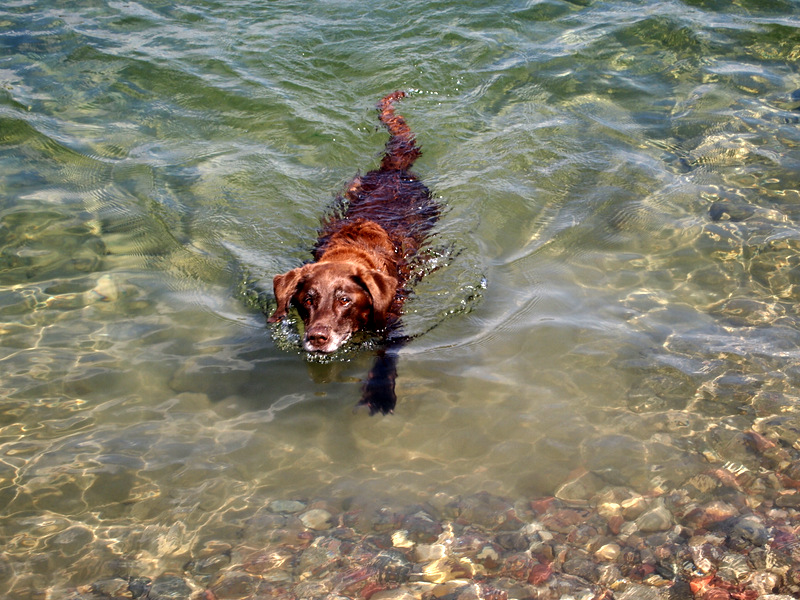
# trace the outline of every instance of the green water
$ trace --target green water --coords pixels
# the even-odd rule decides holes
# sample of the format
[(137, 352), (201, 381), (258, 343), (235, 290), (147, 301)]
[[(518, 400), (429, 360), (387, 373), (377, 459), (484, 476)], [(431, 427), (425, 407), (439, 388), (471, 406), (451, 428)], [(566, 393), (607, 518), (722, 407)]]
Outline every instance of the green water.
[[(216, 2), (11, 0), (0, 7), (0, 590), (19, 599), (90, 582), (123, 557), (149, 576), (180, 566), (197, 543), (240, 536), (240, 523), (271, 500), (367, 497), (412, 502), (485, 490), (518, 499), (550, 495), (582, 469), (636, 490), (669, 489), (715, 464), (758, 467), (736, 436), (755, 428), (797, 448), (800, 374), (800, 111), (800, 4), (794, 1), (592, 2)], [(396, 88), (411, 92), (399, 107), (425, 150), (415, 169), (447, 208), (429, 245), (439, 262), (407, 305), (406, 327), (419, 337), (400, 354), (397, 413), (384, 419), (353, 410), (372, 354), (353, 350), (330, 364), (307, 362), (286, 331), (270, 331), (258, 307), (269, 307), (272, 276), (307, 261), (320, 215), (353, 175), (375, 167), (386, 138), (373, 110), (376, 100)]]

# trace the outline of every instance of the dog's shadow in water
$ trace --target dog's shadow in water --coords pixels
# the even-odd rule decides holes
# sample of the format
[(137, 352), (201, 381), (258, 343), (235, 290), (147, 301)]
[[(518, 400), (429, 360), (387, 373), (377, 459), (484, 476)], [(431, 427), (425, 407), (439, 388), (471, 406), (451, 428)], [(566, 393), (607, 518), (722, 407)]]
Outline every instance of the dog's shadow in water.
[(333, 360), (325, 363), (309, 361), (307, 365), (308, 375), (313, 382), (319, 386), (324, 386), (332, 384), (344, 384), (349, 387), (353, 384), (362, 383), (362, 395), (354, 410), (364, 408), (368, 410), (371, 415), (377, 413), (388, 414), (393, 412), (397, 402), (395, 390), (395, 385), (398, 357), (397, 353), (382, 349), (377, 351), (377, 355), (365, 380), (354, 371), (362, 369), (368, 359), (365, 352), (349, 361)]
[[(353, 358), (349, 360), (338, 360), (334, 358), (322, 361), (312, 360), (307, 361), (307, 368), (310, 379), (317, 385), (326, 385), (335, 383), (352, 384), (361, 382), (361, 397), (355, 409), (366, 408), (371, 416), (377, 413), (386, 415), (394, 412), (397, 401), (395, 387), (399, 352), (403, 345), (408, 342), (408, 338), (385, 341), (375, 350), (355, 349)], [(365, 378), (353, 373), (356, 369), (361, 370), (370, 359), (368, 355), (372, 356), (372, 364)]]

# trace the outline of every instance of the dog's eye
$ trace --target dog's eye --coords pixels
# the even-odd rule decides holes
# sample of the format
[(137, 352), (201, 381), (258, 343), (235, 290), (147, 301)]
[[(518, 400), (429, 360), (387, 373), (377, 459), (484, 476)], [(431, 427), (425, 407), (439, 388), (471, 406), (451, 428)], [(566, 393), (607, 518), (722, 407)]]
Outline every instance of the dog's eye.
[(313, 297), (309, 295), (304, 297), (302, 302), (304, 306), (309, 307), (313, 305)]
[(352, 300), (348, 297), (343, 296), (339, 298), (339, 302), (342, 306), (346, 306), (350, 304)]

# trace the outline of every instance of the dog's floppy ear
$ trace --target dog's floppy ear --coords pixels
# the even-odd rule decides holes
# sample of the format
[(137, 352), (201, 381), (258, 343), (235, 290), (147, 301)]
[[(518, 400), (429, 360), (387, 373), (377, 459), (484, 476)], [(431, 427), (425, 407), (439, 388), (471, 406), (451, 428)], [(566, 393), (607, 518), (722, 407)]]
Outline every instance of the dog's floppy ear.
[(277, 303), (276, 309), (268, 319), (268, 323), (274, 323), (279, 321), (286, 316), (289, 304), (302, 278), (307, 272), (306, 265), (292, 270), (284, 274), (274, 276), (273, 285), (274, 293)]
[(390, 307), (395, 298), (397, 292), (398, 280), (395, 278), (375, 270), (362, 270), (356, 275), (356, 279), (362, 286), (366, 288), (372, 299), (373, 309), (373, 320), (375, 325), (380, 328), (386, 327), (387, 321), (387, 315)]

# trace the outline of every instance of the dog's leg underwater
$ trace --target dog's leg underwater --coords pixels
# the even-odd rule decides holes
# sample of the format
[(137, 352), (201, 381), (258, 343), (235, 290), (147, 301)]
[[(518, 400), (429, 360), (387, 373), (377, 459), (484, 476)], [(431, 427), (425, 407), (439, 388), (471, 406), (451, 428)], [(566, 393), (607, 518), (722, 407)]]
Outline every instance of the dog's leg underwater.
[(368, 406), (371, 416), (378, 412), (385, 414), (393, 413), (397, 400), (395, 390), (395, 384), (397, 373), (398, 356), (401, 349), (409, 339), (406, 337), (398, 337), (387, 342), (383, 347), (378, 350), (376, 358), (364, 384), (361, 399), (357, 406)]

